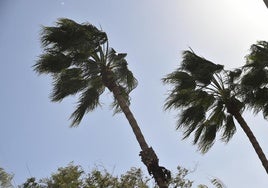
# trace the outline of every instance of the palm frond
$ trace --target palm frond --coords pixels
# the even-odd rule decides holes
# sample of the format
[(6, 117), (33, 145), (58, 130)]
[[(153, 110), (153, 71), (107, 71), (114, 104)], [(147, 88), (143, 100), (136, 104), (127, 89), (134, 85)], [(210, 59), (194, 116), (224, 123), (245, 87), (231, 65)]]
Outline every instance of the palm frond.
[(88, 79), (93, 78), (93, 79), (100, 76), (101, 69), (101, 65), (95, 61), (91, 59), (89, 59), (84, 63), (80, 64), (81, 69), (82, 67), (83, 72), (83, 76), (87, 78)]
[(242, 77), (242, 81), (241, 82), (242, 86), (252, 89), (256, 89), (268, 84), (268, 71), (264, 69), (253, 69), (249, 71)]
[(192, 101), (192, 96), (194, 93), (190, 90), (180, 90), (176, 88), (174, 88), (174, 89), (170, 94), (166, 100), (165, 103), (164, 107), (165, 109), (166, 110), (174, 108), (175, 109), (182, 107), (188, 106)]
[(211, 109), (214, 105), (216, 101), (216, 99), (213, 94), (208, 93), (206, 90), (201, 89), (197, 89), (193, 92), (194, 94), (192, 96), (192, 100), (191, 104), (195, 104), (200, 105), (207, 111)]
[(268, 97), (268, 42), (264, 41), (258, 41), (257, 43), (252, 45), (250, 49), (250, 53), (247, 57), (247, 64), (243, 68), (245, 73), (242, 77), (241, 82), (241, 94), (243, 101), (249, 109), (252, 109), (254, 113), (258, 113), (262, 110), (264, 117), (267, 117), (267, 113)]
[(243, 67), (245, 68), (249, 68), (258, 69), (263, 68), (268, 66), (268, 42), (264, 41), (258, 41), (257, 44), (253, 44), (250, 49), (250, 54), (246, 56), (247, 64)]
[(265, 117), (267, 117), (266, 112), (266, 107), (268, 104), (268, 88), (264, 87), (265, 88), (254, 89), (256, 90), (251, 90), (248, 92), (246, 94), (244, 102), (246, 102), (248, 106), (249, 109), (252, 109), (255, 114), (260, 113), (258, 112), (263, 111), (264, 118)]
[(223, 128), (223, 132), (222, 135), (221, 140), (227, 143), (227, 142), (231, 141), (230, 140), (236, 132), (236, 128), (233, 117), (232, 115), (228, 115), (226, 118), (226, 124), (221, 128)]
[(208, 118), (207, 116), (207, 121), (217, 124), (217, 130), (222, 126), (224, 121), (226, 121), (226, 115), (224, 111), (224, 107), (222, 103), (218, 102), (217, 105), (215, 105), (213, 109), (212, 108), (209, 116)]
[(193, 51), (184, 51), (183, 54), (183, 59), (181, 67), (181, 69), (189, 72), (196, 80), (205, 85), (208, 85), (211, 81), (214, 73), (223, 70), (223, 67), (224, 66), (215, 64), (207, 60), (206, 59), (196, 55)]
[(108, 53), (108, 65), (112, 70), (114, 74), (116, 80), (119, 85), (125, 88), (128, 93), (130, 92), (137, 87), (138, 83), (137, 79), (135, 78), (133, 74), (128, 68), (128, 64), (125, 58), (128, 55), (125, 53), (118, 53), (113, 49), (111, 48)]
[(181, 113), (177, 128), (184, 127), (184, 124), (187, 127), (193, 124), (197, 124), (205, 119), (205, 109), (201, 106), (190, 106)]
[(79, 24), (72, 20), (64, 18), (58, 20), (55, 27), (43, 27), (41, 34), (41, 41), (43, 46), (46, 50), (59, 52), (72, 53), (76, 51), (87, 51), (91, 52), (96, 50), (99, 46), (107, 41), (107, 37), (106, 33), (99, 30), (94, 26), (88, 23), (86, 24)]
[(194, 145), (198, 143), (201, 135), (204, 133), (202, 132), (206, 129), (204, 129), (206, 125), (206, 122), (202, 123), (202, 122), (198, 124), (198, 127), (195, 131), (193, 143)]
[(55, 102), (57, 101), (61, 101), (64, 98), (69, 95), (73, 95), (80, 91), (86, 87), (87, 81), (82, 77), (82, 73), (81, 69), (77, 68), (69, 68), (71, 69), (67, 69), (56, 75), (54, 75), (54, 79), (53, 90), (51, 94), (51, 100)]
[(71, 126), (77, 126), (81, 121), (86, 112), (92, 111), (98, 106), (100, 105), (99, 100), (100, 95), (103, 93), (105, 88), (101, 85), (95, 86), (97, 85), (93, 85), (91, 86), (90, 86), (81, 93), (76, 109), (72, 114), (70, 118), (71, 120), (72, 118), (72, 122)]
[(186, 72), (177, 70), (178, 71), (175, 71), (170, 74), (169, 74), (164, 78), (161, 80), (165, 83), (167, 83), (171, 84), (176, 85), (176, 86), (179, 90), (182, 89), (193, 89), (197, 86), (196, 85), (195, 79)]
[(254, 89), (263, 85), (266, 85), (268, 82), (268, 73), (267, 69), (268, 65), (268, 43), (265, 41), (260, 41), (255, 44), (252, 45), (250, 50), (250, 54), (246, 56), (247, 60), (247, 64), (243, 67), (246, 72), (242, 79), (242, 85), (251, 87)]
[(207, 122), (205, 122), (204, 130), (203, 130), (200, 138), (197, 144), (198, 144), (198, 149), (203, 153), (205, 153), (211, 148), (215, 141), (217, 129), (218, 125), (213, 123)]
[(45, 53), (47, 54), (42, 54), (36, 64), (33, 66), (35, 71), (40, 74), (58, 73), (63, 70), (67, 68), (71, 65), (72, 61), (72, 59), (62, 53)]

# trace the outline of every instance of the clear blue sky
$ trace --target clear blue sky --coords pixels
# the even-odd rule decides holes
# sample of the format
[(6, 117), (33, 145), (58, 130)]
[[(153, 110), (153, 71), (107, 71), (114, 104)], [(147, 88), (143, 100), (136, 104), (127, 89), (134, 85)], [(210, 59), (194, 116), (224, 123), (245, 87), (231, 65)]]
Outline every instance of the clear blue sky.
[[(69, 98), (59, 104), (50, 102), (48, 97), (51, 90), (51, 81), (49, 77), (36, 75), (31, 68), (42, 51), (39, 40), (40, 29), (41, 25), (52, 26), (59, 17), (66, 17), (79, 22), (89, 22), (103, 29), (108, 34), (111, 46), (119, 52), (128, 53), (127, 59), (130, 68), (139, 81), (139, 86), (132, 93), (132, 103), (131, 107), (149, 144), (154, 148), (160, 159), (160, 164), (175, 171), (177, 164), (193, 170), (197, 164), (197, 170), (189, 177), (195, 179), (197, 183), (207, 183), (209, 178), (218, 177), (230, 188), (240, 187), (247, 188), (257, 187), (262, 188), (268, 187), (268, 180), (267, 175), (246, 136), (239, 127), (237, 132), (233, 139), (226, 145), (218, 141), (206, 155), (201, 155), (192, 144), (190, 140), (181, 141), (181, 133), (175, 130), (175, 112), (163, 112), (163, 106), (168, 88), (161, 83), (160, 79), (175, 69), (181, 61), (181, 51), (190, 47), (198, 54), (220, 64), (224, 64), (226, 68), (233, 68), (243, 65), (245, 61), (244, 57), (248, 52), (249, 46), (259, 40), (268, 40), (268, 10), (262, 0), (204, 0), (200, 1), (192, 0), (131, 0), (89, 0), (0, 0), (0, 55), (1, 59), (0, 80), (1, 85), (0, 100), (1, 107), (0, 112), (1, 121), (0, 126), (0, 166), (15, 174), (14, 180), (16, 184), (20, 184), (31, 175), (39, 178), (48, 176), (59, 167), (67, 165), (71, 161), (81, 165), (87, 170), (97, 165), (102, 165), (117, 174), (124, 172), (133, 166), (143, 167), (138, 154), (140, 150), (133, 134), (122, 113), (113, 117), (109, 105), (111, 97), (107, 92), (102, 99), (104, 105), (96, 111), (87, 115), (78, 128), (69, 128), (70, 122), (68, 118), (74, 109), (75, 103), (75, 98)], [(261, 116), (253, 116), (246, 112), (245, 117), (263, 148), (264, 152), (268, 155), (268, 122), (263, 120)]]

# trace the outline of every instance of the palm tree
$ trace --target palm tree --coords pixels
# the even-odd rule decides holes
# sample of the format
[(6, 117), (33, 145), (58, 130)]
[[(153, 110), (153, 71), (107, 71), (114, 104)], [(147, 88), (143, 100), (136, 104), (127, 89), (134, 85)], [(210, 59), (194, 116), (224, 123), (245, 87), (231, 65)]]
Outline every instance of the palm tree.
[(220, 132), (220, 137), (223, 142), (228, 142), (236, 132), (235, 119), (240, 125), (250, 141), (267, 173), (268, 173), (268, 162), (259, 144), (251, 130), (242, 116), (242, 113), (246, 108), (251, 106), (248, 101), (246, 89), (241, 86), (242, 69), (236, 69), (233, 71), (226, 71), (222, 65), (215, 64), (195, 54), (192, 50), (183, 51), (183, 61), (179, 68), (164, 78), (162, 82), (170, 84), (173, 86), (166, 100), (165, 109), (181, 109), (177, 126), (177, 129), (182, 129), (184, 134), (183, 140), (193, 134), (194, 139), (193, 144), (198, 146), (198, 148), (202, 153), (206, 153), (211, 148), (215, 141), (216, 134)]
[(154, 178), (160, 187), (167, 187), (169, 175), (169, 171), (164, 168), (159, 166), (157, 156), (152, 148), (148, 146), (140, 129), (129, 107), (130, 103), (129, 93), (137, 86), (137, 81), (130, 70), (128, 68), (125, 53), (117, 53), (114, 49), (109, 47), (108, 39), (106, 33), (98, 29), (89, 23), (79, 24), (69, 19), (64, 18), (58, 20), (55, 27), (42, 27), (41, 40), (44, 51), (34, 66), (34, 70), (40, 74), (48, 74), (52, 76), (53, 80), (53, 90), (51, 96), (52, 102), (60, 102), (67, 96), (79, 94), (78, 104), (71, 116), (72, 122), (71, 126), (78, 126), (85, 114), (97, 108), (100, 104), (99, 100), (106, 87), (113, 94), (114, 98), (112, 105), (114, 109), (115, 113), (123, 111), (131, 127), (142, 150), (140, 155), (149, 172)]

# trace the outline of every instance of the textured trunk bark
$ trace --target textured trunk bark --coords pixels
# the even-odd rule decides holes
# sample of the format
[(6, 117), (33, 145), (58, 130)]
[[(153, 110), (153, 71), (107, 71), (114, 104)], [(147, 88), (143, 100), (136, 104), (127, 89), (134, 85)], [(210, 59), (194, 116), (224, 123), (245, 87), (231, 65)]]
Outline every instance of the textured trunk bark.
[(125, 100), (122, 96), (120, 91), (118, 87), (116, 86), (115, 86), (109, 90), (111, 90), (111, 91), (114, 95), (119, 105), (126, 117), (129, 123), (130, 124), (136, 138), (142, 150), (145, 150), (149, 148), (141, 131), (135, 118)]
[(262, 163), (262, 164), (265, 169), (267, 174), (268, 174), (268, 163), (267, 159), (265, 155), (256, 138), (250, 128), (247, 124), (244, 119), (239, 112), (237, 112), (233, 114), (235, 118), (238, 122), (246, 134), (252, 145), (259, 158)]
[(105, 83), (107, 88), (112, 92), (117, 101), (119, 105), (126, 117), (130, 125), (139, 144), (142, 150), (140, 154), (142, 161), (146, 166), (150, 175), (152, 175), (155, 180), (157, 184), (160, 188), (168, 188), (168, 182), (170, 179), (170, 171), (163, 167), (159, 166), (159, 160), (157, 156), (152, 148), (148, 146), (135, 118), (130, 109), (127, 103), (124, 98), (121, 94), (121, 92), (117, 84), (108, 76), (111, 79), (103, 78), (104, 83)]

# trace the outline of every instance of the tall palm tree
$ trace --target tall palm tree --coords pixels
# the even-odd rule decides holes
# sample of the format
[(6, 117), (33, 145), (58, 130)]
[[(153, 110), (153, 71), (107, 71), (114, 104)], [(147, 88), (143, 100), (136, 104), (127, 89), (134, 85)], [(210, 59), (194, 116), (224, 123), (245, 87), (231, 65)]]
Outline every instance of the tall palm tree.
[(165, 105), (165, 109), (181, 109), (177, 126), (177, 129), (182, 129), (184, 134), (183, 140), (193, 134), (194, 138), (193, 143), (197, 145), (199, 150), (203, 153), (205, 153), (211, 148), (215, 141), (216, 135), (219, 131), (221, 140), (227, 143), (236, 132), (236, 127), (234, 121), (235, 118), (247, 136), (261, 161), (263, 166), (268, 174), (268, 162), (263, 151), (251, 130), (242, 116), (242, 113), (246, 107), (250, 107), (250, 103), (246, 101), (247, 92), (241, 85), (242, 69), (237, 69), (233, 71), (226, 71), (222, 65), (215, 64), (195, 54), (191, 49), (183, 52), (183, 60), (179, 68), (164, 78), (162, 82), (170, 84), (173, 86), (167, 99)]
[(160, 187), (167, 187), (169, 171), (164, 168), (159, 166), (157, 157), (153, 149), (148, 146), (140, 129), (129, 107), (130, 103), (129, 93), (137, 86), (137, 81), (130, 70), (128, 68), (125, 53), (117, 53), (114, 49), (109, 47), (108, 39), (106, 33), (98, 29), (89, 23), (79, 24), (69, 19), (64, 18), (58, 20), (55, 27), (42, 27), (41, 40), (44, 49), (44, 53), (40, 57), (34, 66), (34, 70), (40, 74), (48, 74), (52, 76), (53, 80), (53, 90), (51, 95), (51, 99), (54, 103), (60, 101), (66, 97), (71, 95), (80, 94), (77, 107), (71, 116), (72, 122), (71, 126), (78, 126), (84, 116), (87, 112), (92, 111), (100, 105), (100, 95), (104, 92), (106, 87), (113, 94), (114, 98), (113, 106), (115, 113), (123, 111), (131, 127), (142, 150), (140, 155), (149, 172), (153, 176)]

